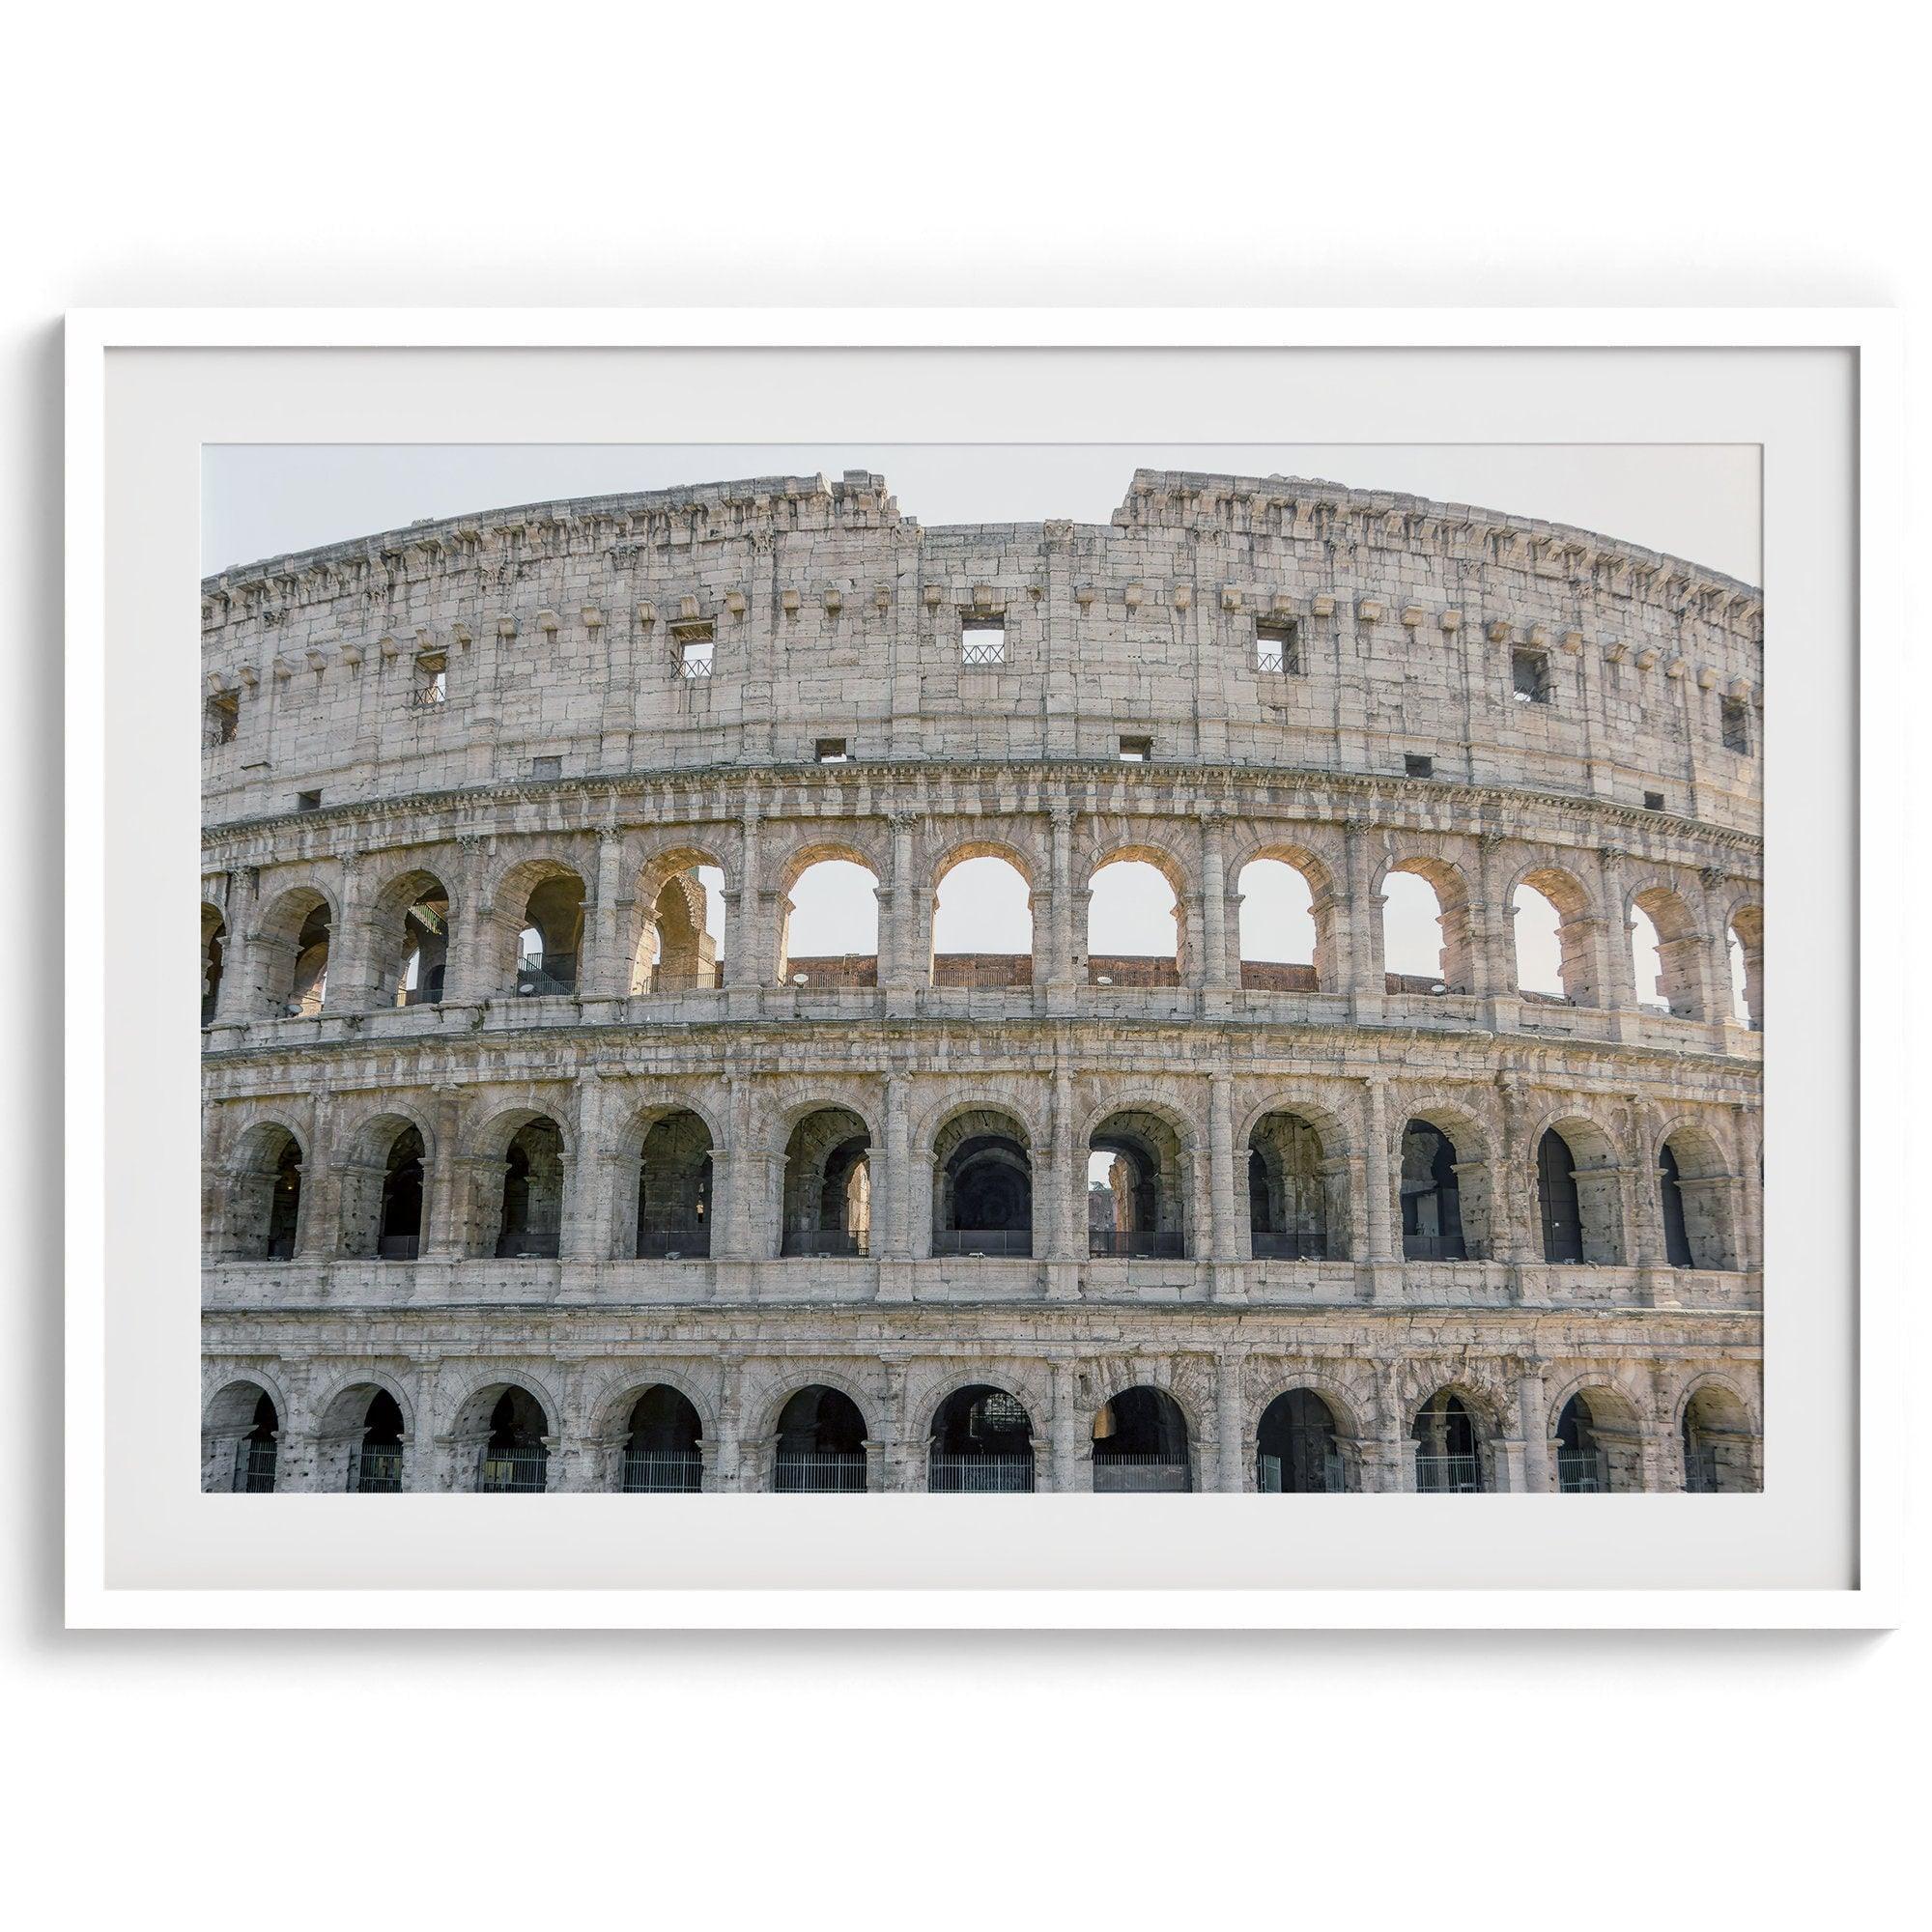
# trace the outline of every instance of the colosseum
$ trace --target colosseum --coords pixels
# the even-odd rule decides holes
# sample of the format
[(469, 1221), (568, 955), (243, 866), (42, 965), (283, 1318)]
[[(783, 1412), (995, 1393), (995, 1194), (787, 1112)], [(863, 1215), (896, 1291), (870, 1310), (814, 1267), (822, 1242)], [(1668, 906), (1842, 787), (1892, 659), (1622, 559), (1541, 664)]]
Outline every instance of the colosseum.
[[(1694, 565), (1572, 527), (1324, 482), (1139, 470), (1112, 520), (922, 528), (875, 474), (767, 477), (442, 519), (213, 576), (203, 583), (204, 1489), (219, 1491), (1733, 1492), (1761, 1486), (1761, 593)], [(799, 907), (831, 867), (863, 886), (840, 944), (792, 945)], [(1021, 931), (947, 919), (948, 885), (969, 866), (1005, 883)], [(1134, 950), (1095, 935), (1117, 880), (1152, 895), (1165, 943)], [(1393, 957), (1393, 911), (1421, 895), (1432, 958)], [(1557, 966), (1540, 987), (1520, 964), (1535, 921)], [(1305, 948), (1257, 943), (1270, 895)]]

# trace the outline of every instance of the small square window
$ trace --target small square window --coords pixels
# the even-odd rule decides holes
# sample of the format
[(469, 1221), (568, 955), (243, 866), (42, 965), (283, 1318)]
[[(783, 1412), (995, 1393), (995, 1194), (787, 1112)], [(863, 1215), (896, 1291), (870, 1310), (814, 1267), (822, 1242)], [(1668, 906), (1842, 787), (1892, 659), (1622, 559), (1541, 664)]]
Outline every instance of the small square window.
[(847, 762), (849, 758), (846, 740), (842, 738), (821, 738), (814, 742), (814, 759), (821, 764)]
[(1147, 762), (1151, 758), (1153, 746), (1152, 737), (1122, 735), (1119, 740), (1119, 757), (1122, 762)]
[(412, 690), (412, 702), (414, 709), (433, 708), (442, 705), (446, 699), (446, 671), (441, 659), (434, 660), (418, 660), (416, 680)]
[(533, 779), (541, 780), (561, 778), (562, 760), (560, 755), (532, 756), (530, 774)]
[(321, 809), (323, 796), (321, 789), (300, 791), (297, 795), (297, 810), (301, 811), (313, 811)]
[(1662, 812), (1665, 808), (1665, 798), (1663, 793), (1660, 791), (1646, 790), (1643, 795), (1644, 810)]
[(1513, 699), (1520, 703), (1547, 703), (1551, 699), (1548, 659), (1545, 653), (1535, 650), (1519, 649), (1512, 652)]
[(1748, 753), (1750, 748), (1748, 709), (1746, 699), (1725, 696), (1721, 700), (1721, 719), (1722, 740), (1725, 749), (1734, 753)]
[(1433, 756), (1421, 754), (1405, 754), (1405, 774), (1409, 777), (1426, 779), (1434, 777), (1434, 765)]
[(960, 662), (965, 668), (983, 668), (1002, 666), (1007, 662), (1007, 631), (1004, 616), (991, 618), (967, 618), (962, 621)]
[(1257, 622), (1255, 634), (1256, 668), (1262, 673), (1300, 674), (1303, 668), (1300, 654), (1300, 626), (1293, 622)]
[(706, 626), (706, 636), (689, 639), (678, 643), (678, 668), (680, 676), (687, 681), (708, 679), (712, 673), (714, 659), (714, 640)]
[(239, 726), (240, 690), (217, 693), (209, 699), (207, 708), (205, 745), (213, 746), (234, 742)]

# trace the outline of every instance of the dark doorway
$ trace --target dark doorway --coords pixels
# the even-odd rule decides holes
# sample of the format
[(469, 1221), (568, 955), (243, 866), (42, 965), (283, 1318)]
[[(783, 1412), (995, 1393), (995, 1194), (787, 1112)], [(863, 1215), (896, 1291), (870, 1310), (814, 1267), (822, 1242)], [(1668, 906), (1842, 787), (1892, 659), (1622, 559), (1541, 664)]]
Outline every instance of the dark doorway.
[(1542, 1221), (1544, 1260), (1550, 1264), (1580, 1263), (1583, 1259), (1579, 1200), (1575, 1176), (1575, 1158), (1566, 1141), (1553, 1128), (1544, 1133), (1538, 1149), (1538, 1186)]

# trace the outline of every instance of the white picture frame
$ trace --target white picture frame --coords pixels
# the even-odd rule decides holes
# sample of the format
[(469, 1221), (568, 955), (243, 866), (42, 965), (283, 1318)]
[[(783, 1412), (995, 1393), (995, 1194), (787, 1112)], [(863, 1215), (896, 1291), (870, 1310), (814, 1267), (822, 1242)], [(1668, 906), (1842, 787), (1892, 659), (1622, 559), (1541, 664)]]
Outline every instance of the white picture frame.
[[(262, 1535), (292, 1566), (277, 1576), (210, 1548), (165, 1580), (130, 1558), (129, 1435), (112, 1378), (140, 1342), (112, 1306), (136, 1263), (156, 1286), (157, 1422), (134, 1441), (185, 1442), (197, 1392), (173, 1338), (198, 1316), (198, 1259), (172, 1251), (193, 1215), (173, 1198), (192, 1143), (131, 1174), (127, 1128), (147, 1101), (181, 1084), (159, 1045), (153, 1065), (110, 1030), (110, 979), (96, 897), (74, 884), (152, 867), (146, 810), (129, 810), (131, 653), (166, 654), (191, 637), (199, 559), (180, 543), (184, 449), (207, 440), (372, 440), (338, 398), (305, 395), (304, 359), (356, 357), (364, 406), (405, 440), (643, 440), (608, 412), (609, 436), (584, 437), (597, 379), (627, 355), (759, 358), (805, 353), (874, 358), (1040, 355), (1060, 359), (1234, 354), (1267, 357), (1473, 356), (1524, 371), (1520, 411), (1491, 405), (1489, 438), (1454, 436), (1455, 395), (1414, 404), (1406, 440), (1584, 440), (1619, 416), (1579, 373), (1567, 402), (1527, 372), (1636, 354), (1736, 357), (1735, 388), (1703, 400), (1729, 427), (1681, 412), (1683, 438), (1764, 443), (1768, 637), (1808, 565), (1774, 544), (1801, 527), (1818, 575), (1846, 568), (1857, 613), (1855, 665), (1788, 660), (1769, 681), (1768, 864), (1782, 824), (1804, 815), (1804, 788), (1857, 787), (1853, 849), (1835, 857), (1866, 877), (1902, 870), (1904, 622), (1901, 336), (1894, 317), (1874, 311), (1083, 311), (78, 310), (68, 317), (67, 1604), (72, 1628), (1875, 1628), (1897, 1621), (1904, 1552), (1903, 1069), (1895, 1046), (1905, 1004), (1882, 894), (1858, 898), (1858, 933), (1813, 934), (1786, 979), (1775, 902), (1767, 972), (1796, 1013), (1805, 985), (1856, 993), (1856, 1058), (1825, 1052), (1793, 1075), (1857, 1090), (1856, 1291), (1804, 1313), (1854, 1365), (1841, 1406), (1850, 1427), (1830, 1585), (1595, 1587), (1324, 1586), (1319, 1574), (1291, 1585), (930, 1587), (877, 1548), (850, 1568), (760, 1575), (750, 1554), (712, 1585), (516, 1587), (475, 1566), (482, 1519), (472, 1498), (412, 1497), (406, 1540), (434, 1546), (445, 1574), (419, 1586), (340, 1586), (300, 1560), (341, 1531), (340, 1498), (292, 1497)], [(1777, 1506), (1780, 1414), (1790, 1417), (1792, 1327), (1767, 1293), (1767, 1495), (1718, 1500), (1763, 1522)], [(1849, 357), (1842, 419), (1777, 424), (1776, 358)], [(533, 1562), (611, 1534), (607, 1498), (559, 1496), (527, 1530)], [(159, 486), (129, 497), (116, 466), (138, 436), (117, 384), (139, 367), (168, 423), (141, 445)], [(1855, 449), (1855, 489), (1805, 497), (1816, 482), (1780, 465), (1810, 435)], [(1843, 700), (1856, 681), (1856, 742), (1802, 742), (1805, 674)], [(1453, 1522), (1474, 1577), (1522, 1532), (1503, 1502)], [(1709, 1499), (1612, 1498), (1598, 1531), (1637, 1544), (1683, 1503)], [(1389, 1497), (1373, 1503), (1416, 1549), (1443, 1532), (1443, 1498)], [(110, 630), (109, 577), (139, 553), (150, 622)], [(1176, 440), (1181, 398), (1141, 384), (1122, 431)], [(1239, 1497), (1197, 1497), (1198, 1534), (1232, 1545), (1252, 1522)], [(465, 373), (520, 366), (545, 379), (465, 411)], [(1366, 366), (1334, 375), (1336, 421), (1300, 429), (1308, 440), (1391, 440), (1386, 422), (1353, 440), (1333, 430)], [(738, 1542), (770, 1498), (694, 1499)], [(911, 1540), (919, 1497), (868, 1502), (887, 1542)], [(767, 423), (759, 440), (852, 440), (841, 425)], [(1037, 1498), (1048, 1535), (1065, 1535), (1084, 1498)], [(227, 1505), (186, 1497), (178, 1547)], [(397, 383), (392, 357), (440, 371), (438, 383)], [(151, 1254), (131, 1248), (121, 1224), (131, 1213), (154, 1231)], [(155, 822), (180, 815), (156, 776)], [(803, 1499), (822, 1524), (848, 1504)], [(1139, 1498), (1108, 1505), (1122, 1535)]]

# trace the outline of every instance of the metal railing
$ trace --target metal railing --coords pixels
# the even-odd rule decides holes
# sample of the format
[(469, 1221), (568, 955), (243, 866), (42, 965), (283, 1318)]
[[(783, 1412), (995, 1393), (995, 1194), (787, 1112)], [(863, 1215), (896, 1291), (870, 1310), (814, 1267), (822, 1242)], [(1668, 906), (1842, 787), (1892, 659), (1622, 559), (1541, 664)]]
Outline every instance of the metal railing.
[(1277, 1233), (1254, 1231), (1251, 1236), (1251, 1258), (1258, 1260), (1323, 1260), (1327, 1258), (1321, 1244), (1310, 1236), (1298, 1233)]
[(955, 1455), (933, 1451), (928, 1454), (927, 1489), (934, 1493), (1006, 1493), (1032, 1492), (1035, 1489), (1035, 1459), (1033, 1455)]
[(1415, 1460), (1417, 1492), (1425, 1493), (1477, 1493), (1483, 1491), (1478, 1458), (1472, 1456), (1418, 1454)]
[(425, 684), (413, 688), (411, 695), (411, 707), (414, 709), (430, 709), (440, 707), (447, 701), (445, 688), (440, 684)]
[(679, 674), (682, 679), (689, 681), (708, 679), (713, 675), (713, 658), (709, 653), (682, 655), (677, 662)]
[(1111, 1231), (1089, 1229), (1089, 1258), (1167, 1259), (1183, 1259), (1185, 1254), (1184, 1236), (1179, 1232), (1142, 1231)]
[(537, 1448), (501, 1451), (486, 1451), (480, 1467), (478, 1491), (485, 1493), (541, 1493), (546, 1486), (547, 1451)]
[(774, 1490), (781, 1493), (855, 1493), (866, 1492), (867, 1460), (863, 1451), (851, 1452), (781, 1452), (774, 1463)]
[(1093, 1490), (1096, 1493), (1148, 1493), (1187, 1492), (1191, 1488), (1189, 1462), (1159, 1454), (1106, 1454), (1096, 1445), (1092, 1463)]
[(1716, 1448), (1687, 1448), (1685, 1454), (1685, 1492), (1690, 1493), (1717, 1493), (1720, 1491), (1718, 1457)]
[(1406, 1233), (1402, 1236), (1404, 1260), (1462, 1261), (1474, 1258), (1469, 1254), (1465, 1237), (1462, 1236), (1427, 1236)]
[(702, 1461), (696, 1450), (653, 1452), (627, 1449), (623, 1455), (620, 1487), (623, 1493), (696, 1493), (701, 1491)]
[(355, 1472), (351, 1488), (358, 1493), (400, 1493), (403, 1487), (403, 1449), (398, 1445), (364, 1445), (358, 1449)]
[(788, 1258), (818, 1257), (866, 1257), (869, 1252), (869, 1231), (821, 1230), (786, 1230), (782, 1238), (781, 1254)]
[(1257, 645), (1256, 669), (1264, 673), (1298, 673), (1300, 668), (1297, 656), (1283, 645), (1264, 643)]
[(519, 966), (517, 977), (517, 993), (521, 996), (572, 996), (576, 992), (574, 969), (566, 975), (553, 975), (541, 966)]
[[(1329, 1453), (1321, 1457), (1316, 1480), (1305, 1492), (1323, 1493), (1348, 1493), (1351, 1491), (1346, 1460), (1338, 1453)], [(1284, 1458), (1258, 1454), (1257, 1466), (1257, 1489), (1264, 1493), (1290, 1493), (1284, 1479)]]
[(975, 668), (1003, 666), (1007, 660), (1005, 639), (1003, 635), (997, 639), (975, 641), (969, 638), (962, 641), (960, 661), (962, 667)]
[(980, 1230), (953, 1230), (935, 1231), (932, 1239), (932, 1252), (935, 1257), (1030, 1257), (1033, 1252), (1033, 1236), (1031, 1229)]
[(553, 1230), (500, 1233), (496, 1245), (496, 1257), (501, 1259), (557, 1259), (559, 1255), (560, 1231)]
[(1558, 1489), (1561, 1493), (1589, 1493), (1607, 1492), (1608, 1487), (1605, 1460), (1600, 1452), (1559, 1450), (1557, 1457)]
[(274, 1491), (277, 1452), (275, 1443), (244, 1440), (238, 1449), (234, 1487), (236, 1493), (269, 1493)]
[(420, 1234), (405, 1235), (385, 1235), (378, 1236), (377, 1257), (384, 1260), (414, 1260), (418, 1258), (420, 1243)]
[(662, 1229), (639, 1229), (637, 1239), (637, 1259), (708, 1259), (710, 1252), (710, 1228), (666, 1230)]

